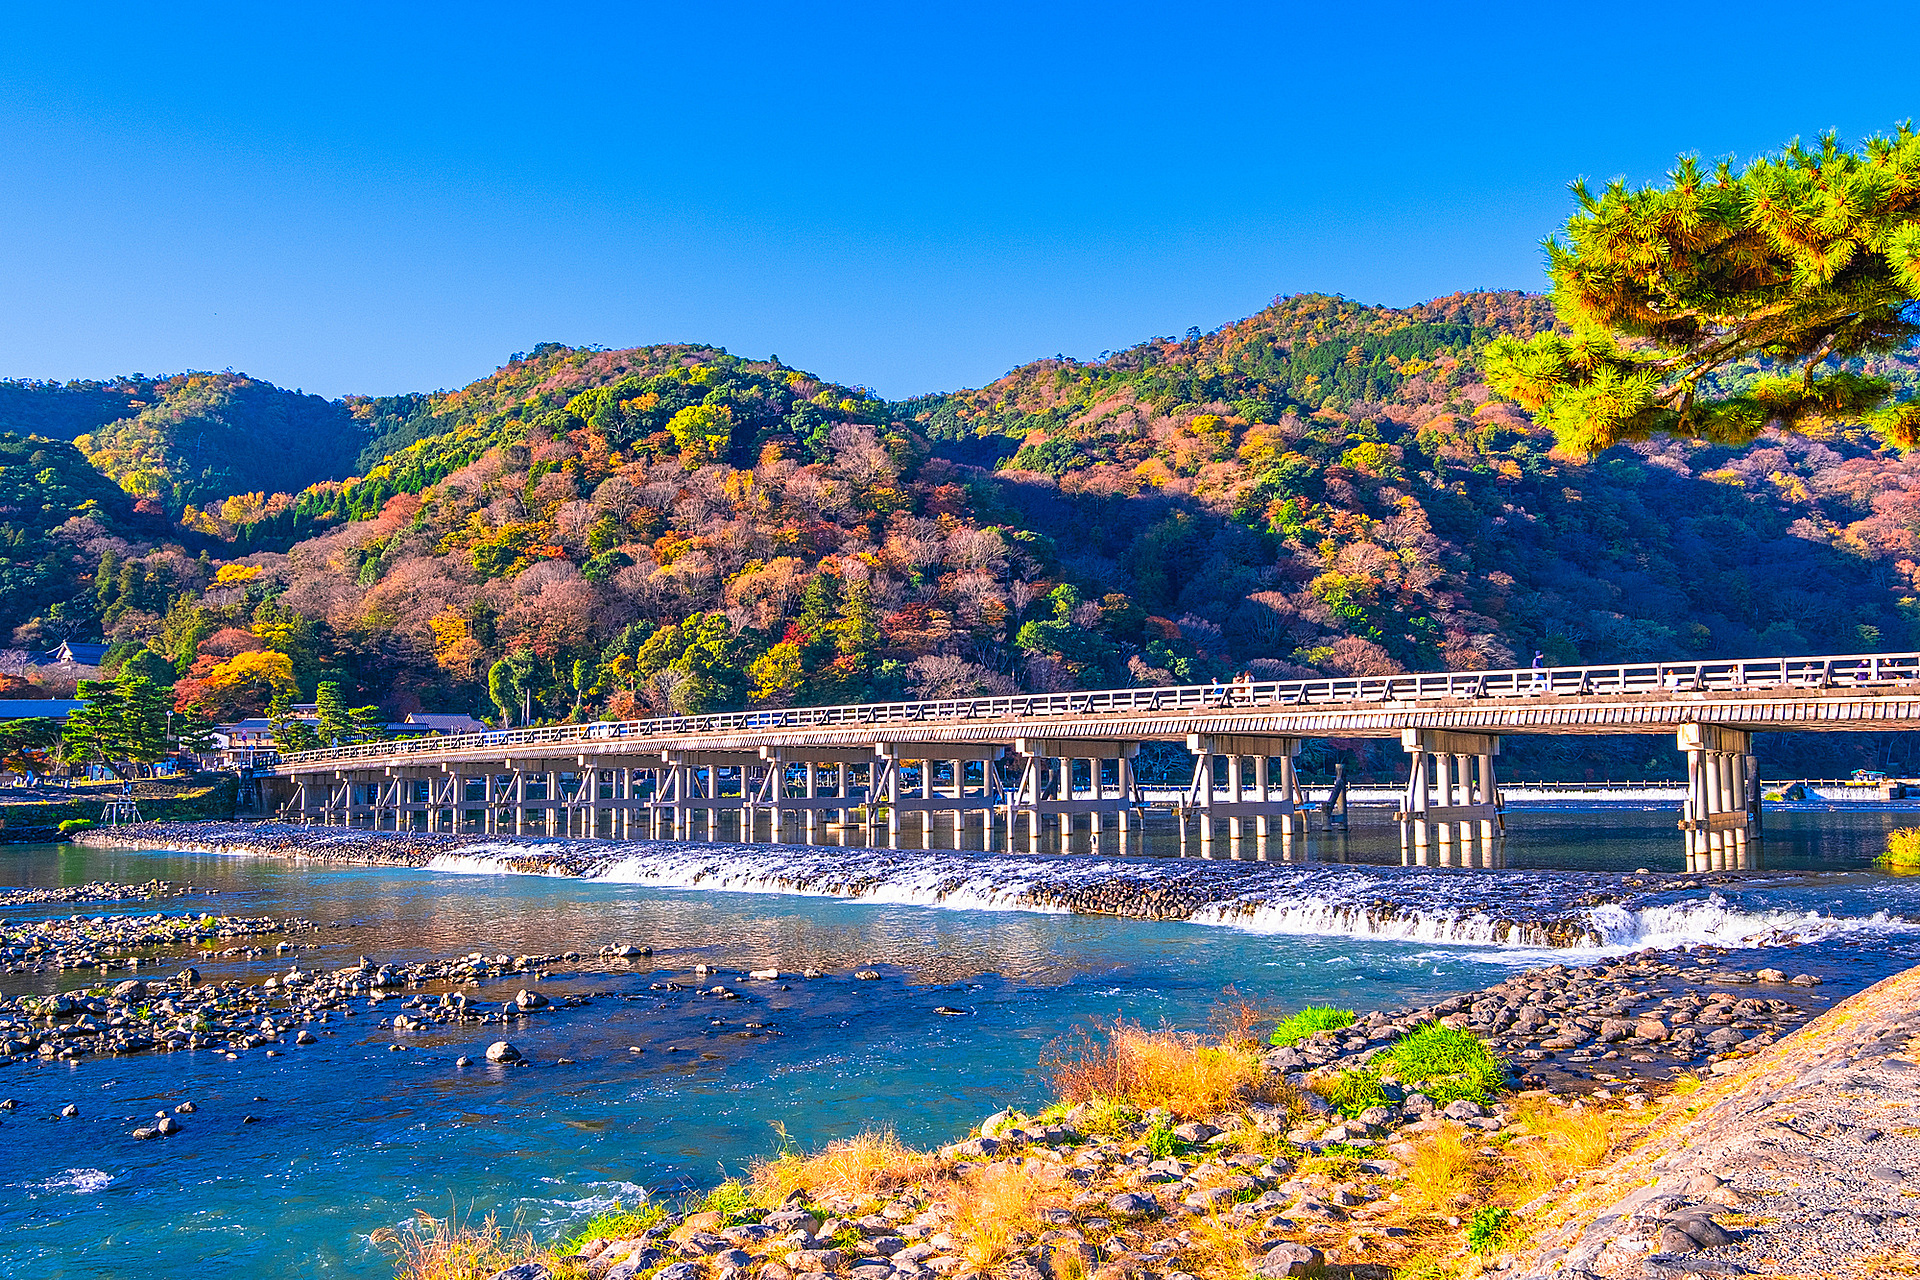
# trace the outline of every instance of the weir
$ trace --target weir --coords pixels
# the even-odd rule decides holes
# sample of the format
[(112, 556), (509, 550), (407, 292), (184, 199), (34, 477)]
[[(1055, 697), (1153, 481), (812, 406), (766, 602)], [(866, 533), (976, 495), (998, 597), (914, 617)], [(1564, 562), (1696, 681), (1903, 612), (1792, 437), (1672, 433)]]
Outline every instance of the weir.
[[(716, 839), (729, 810), (742, 841), (809, 842), (857, 827), (870, 845), (931, 847), (936, 829), (950, 827), (955, 842), (978, 831), (982, 849), (1037, 849), (1044, 830), (1129, 840), (1147, 811), (1134, 768), (1141, 742), (1183, 742), (1195, 760), (1191, 785), (1171, 806), (1183, 849), (1193, 842), (1202, 856), (1252, 841), (1288, 860), (1311, 815), (1293, 763), (1305, 738), (1399, 738), (1410, 762), (1397, 820), (1408, 865), (1499, 866), (1507, 820), (1494, 771), (1504, 736), (1673, 733), (1688, 762), (1688, 792), (1679, 825), (1687, 870), (1736, 871), (1758, 867), (1758, 766), (1752, 733), (1898, 731), (1920, 728), (1920, 652), (1315, 679), (728, 712), (376, 742), (290, 754), (273, 763), (262, 785), (274, 810), (290, 821), (375, 828), (635, 838)], [(1346, 818), (1344, 802), (1323, 812), (1328, 827)]]

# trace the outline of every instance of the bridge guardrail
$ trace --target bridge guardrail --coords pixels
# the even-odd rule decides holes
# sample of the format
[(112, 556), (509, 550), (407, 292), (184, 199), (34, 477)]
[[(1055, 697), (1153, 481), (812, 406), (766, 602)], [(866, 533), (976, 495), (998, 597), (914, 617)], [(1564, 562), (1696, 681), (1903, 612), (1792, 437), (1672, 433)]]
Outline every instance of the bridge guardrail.
[(1878, 654), (1448, 672), (995, 696), (961, 699), (754, 710), (517, 729), (355, 744), (281, 755), (280, 765), (398, 757), (498, 747), (645, 739), (785, 728), (904, 727), (925, 723), (1260, 708), (1470, 698), (1632, 695), (1663, 692), (1729, 692), (1782, 687), (1835, 688), (1920, 681), (1920, 652)]

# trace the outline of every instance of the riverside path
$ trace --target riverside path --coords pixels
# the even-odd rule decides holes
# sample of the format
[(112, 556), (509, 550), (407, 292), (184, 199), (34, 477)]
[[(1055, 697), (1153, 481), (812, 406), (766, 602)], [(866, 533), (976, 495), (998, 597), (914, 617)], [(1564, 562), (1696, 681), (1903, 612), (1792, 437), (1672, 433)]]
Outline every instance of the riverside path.
[(903, 820), (916, 820), (927, 843), (937, 822), (951, 822), (956, 844), (971, 829), (988, 849), (1017, 840), (1022, 819), (1035, 848), (1044, 823), (1069, 836), (1082, 815), (1096, 837), (1109, 819), (1123, 838), (1145, 810), (1132, 764), (1143, 741), (1181, 741), (1194, 757), (1192, 783), (1174, 805), (1184, 841), (1191, 820), (1204, 849), (1219, 840), (1292, 838), (1308, 813), (1293, 763), (1304, 738), (1399, 738), (1410, 760), (1398, 819), (1406, 862), (1421, 865), (1490, 865), (1502, 813), (1495, 768), (1502, 736), (1672, 733), (1689, 766), (1681, 823), (1689, 871), (1751, 868), (1758, 831), (1758, 772), (1750, 735), (1760, 731), (1882, 731), (1920, 728), (1920, 652), (1321, 678), (740, 711), (369, 742), (284, 755), (266, 771), (267, 805), (289, 821), (379, 828), (624, 838), (715, 838), (722, 813), (737, 811), (739, 839), (814, 840), (822, 824), (864, 826), (869, 843), (900, 846)]

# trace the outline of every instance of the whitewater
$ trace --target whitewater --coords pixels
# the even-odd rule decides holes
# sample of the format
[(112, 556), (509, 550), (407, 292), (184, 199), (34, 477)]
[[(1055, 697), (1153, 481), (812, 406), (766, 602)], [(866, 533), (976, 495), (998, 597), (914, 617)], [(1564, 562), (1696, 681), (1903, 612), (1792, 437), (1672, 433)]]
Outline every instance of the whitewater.
[(1920, 913), (1879, 909), (1852, 915), (1781, 900), (1819, 877), (1639, 876), (1571, 871), (1520, 871), (1195, 861), (784, 846), (651, 844), (644, 846), (534, 840), (473, 843), (427, 860), (427, 869), (449, 873), (565, 876), (655, 889), (802, 896), (961, 910), (1116, 915), (1301, 937), (1344, 937), (1513, 951), (1516, 961), (1548, 950), (1566, 956), (1707, 945), (1740, 948), (1815, 942), (1857, 934), (1884, 935), (1920, 931)]

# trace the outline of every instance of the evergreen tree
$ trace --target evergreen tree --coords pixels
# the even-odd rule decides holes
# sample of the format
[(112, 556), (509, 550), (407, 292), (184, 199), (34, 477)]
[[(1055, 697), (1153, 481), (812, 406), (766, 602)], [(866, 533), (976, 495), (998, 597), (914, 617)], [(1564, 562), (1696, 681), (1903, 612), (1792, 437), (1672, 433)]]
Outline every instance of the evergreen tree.
[(316, 727), (322, 746), (348, 745), (356, 740), (352, 714), (337, 682), (327, 681), (319, 684), (316, 691)]
[[(1618, 180), (1597, 196), (1581, 182), (1571, 188), (1580, 207), (1561, 238), (1547, 241), (1553, 301), (1565, 330), (1496, 339), (1487, 350), (1488, 385), (1527, 407), (1573, 452), (1588, 456), (1620, 441), (1667, 433), (1732, 444), (1747, 442), (1770, 425), (1802, 430), (1837, 420), (1865, 420), (1903, 448), (1920, 444), (1920, 398), (1895, 399), (1895, 383), (1848, 367), (1850, 360), (1908, 349), (1920, 329), (1920, 137), (1907, 123), (1892, 137), (1870, 137), (1858, 152), (1842, 147), (1830, 132), (1811, 150), (1797, 142), (1738, 171), (1724, 161), (1709, 174), (1695, 157), (1682, 158), (1665, 183), (1632, 190)], [(1726, 376), (1740, 362), (1758, 362), (1760, 375), (1735, 384)]]
[(103, 680), (80, 680), (76, 692), (83, 705), (71, 711), (63, 727), (61, 758), (69, 764), (104, 764), (122, 778), (128, 776), (120, 766), (118, 752), (123, 709), (123, 694), (117, 683)]
[(320, 737), (311, 723), (292, 714), (292, 696), (284, 692), (276, 696), (268, 708), (268, 719), (278, 751), (286, 753), (315, 749), (321, 745)]
[(500, 714), (500, 728), (510, 728), (514, 724), (516, 701), (512, 667), (504, 658), (492, 664), (488, 674), (488, 694)]

